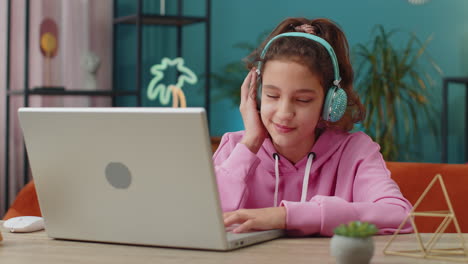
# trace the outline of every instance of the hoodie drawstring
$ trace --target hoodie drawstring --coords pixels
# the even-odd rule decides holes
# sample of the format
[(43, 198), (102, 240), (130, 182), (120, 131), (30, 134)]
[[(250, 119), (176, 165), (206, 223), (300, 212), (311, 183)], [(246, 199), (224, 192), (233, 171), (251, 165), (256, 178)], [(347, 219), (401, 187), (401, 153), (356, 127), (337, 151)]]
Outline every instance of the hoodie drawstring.
[(314, 152), (310, 152), (308, 155), (308, 158), (305, 173), (303, 179), (302, 191), (301, 198), (301, 202), (305, 202), (307, 194), (308, 184), (310, 171), (312, 164), (313, 159), (315, 158), (315, 154)]
[[(310, 172), (313, 160), (313, 158), (314, 160), (316, 155), (313, 151), (308, 154), (308, 161), (307, 159), (306, 169), (304, 174), (303, 181), (301, 197), (301, 202), (305, 202), (307, 195), (307, 191)], [(276, 153), (274, 153), (273, 156), (275, 160), (275, 176), (276, 180), (275, 184), (274, 203), (273, 207), (278, 207), (277, 200), (279, 184), (279, 155)]]
[(276, 207), (277, 205), (277, 200), (279, 184), (279, 155), (276, 153), (274, 153), (273, 156), (275, 160), (275, 174), (276, 180), (275, 185), (274, 202), (273, 207)]

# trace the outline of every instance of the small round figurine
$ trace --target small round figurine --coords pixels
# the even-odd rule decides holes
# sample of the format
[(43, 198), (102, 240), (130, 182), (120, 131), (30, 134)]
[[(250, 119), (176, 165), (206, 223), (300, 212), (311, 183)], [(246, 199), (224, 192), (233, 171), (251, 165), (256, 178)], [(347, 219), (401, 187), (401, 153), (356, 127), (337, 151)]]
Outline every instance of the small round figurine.
[(335, 257), (337, 264), (366, 264), (370, 262), (374, 252), (374, 243), (372, 237), (378, 230), (375, 225), (364, 222), (354, 221), (346, 225), (343, 224), (337, 227), (334, 231), (335, 235), (332, 237), (330, 247), (331, 255)]

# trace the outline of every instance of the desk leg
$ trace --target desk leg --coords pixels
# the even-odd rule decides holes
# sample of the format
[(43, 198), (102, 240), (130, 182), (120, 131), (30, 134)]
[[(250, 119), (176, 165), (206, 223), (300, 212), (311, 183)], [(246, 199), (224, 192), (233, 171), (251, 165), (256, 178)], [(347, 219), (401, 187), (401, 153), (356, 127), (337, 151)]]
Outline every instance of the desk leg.
[(442, 122), (441, 126), (442, 136), (441, 157), (442, 164), (443, 163), (447, 163), (448, 161), (447, 149), (448, 141), (448, 133), (447, 135), (448, 127), (448, 120), (447, 99), (448, 101), (447, 94), (448, 94), (447, 89), (448, 84), (447, 80), (443, 79), (442, 100), (442, 118), (441, 116)]

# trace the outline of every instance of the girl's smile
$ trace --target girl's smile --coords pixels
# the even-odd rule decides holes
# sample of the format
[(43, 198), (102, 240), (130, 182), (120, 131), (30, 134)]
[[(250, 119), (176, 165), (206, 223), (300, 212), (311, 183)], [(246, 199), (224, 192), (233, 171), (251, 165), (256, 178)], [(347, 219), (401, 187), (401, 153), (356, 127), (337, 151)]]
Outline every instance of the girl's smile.
[(294, 128), (293, 127), (285, 126), (279, 124), (273, 123), (276, 129), (279, 133), (288, 133), (294, 130)]

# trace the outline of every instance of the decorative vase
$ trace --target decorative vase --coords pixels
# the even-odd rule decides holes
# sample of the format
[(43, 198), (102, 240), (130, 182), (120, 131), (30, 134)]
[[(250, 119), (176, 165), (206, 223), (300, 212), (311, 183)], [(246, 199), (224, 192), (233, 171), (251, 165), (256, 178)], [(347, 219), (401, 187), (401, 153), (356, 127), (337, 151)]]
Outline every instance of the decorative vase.
[(97, 88), (97, 83), (96, 74), (98, 69), (100, 65), (100, 58), (94, 53), (90, 51), (87, 51), (82, 54), (81, 59), (81, 66), (84, 71), (83, 89), (88, 90), (96, 90)]
[(369, 264), (374, 252), (374, 244), (372, 236), (364, 237), (348, 237), (335, 234), (332, 238), (330, 246), (331, 255), (335, 257), (337, 264)]

